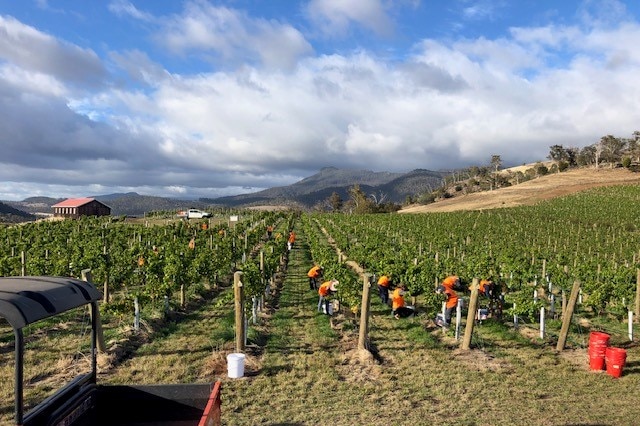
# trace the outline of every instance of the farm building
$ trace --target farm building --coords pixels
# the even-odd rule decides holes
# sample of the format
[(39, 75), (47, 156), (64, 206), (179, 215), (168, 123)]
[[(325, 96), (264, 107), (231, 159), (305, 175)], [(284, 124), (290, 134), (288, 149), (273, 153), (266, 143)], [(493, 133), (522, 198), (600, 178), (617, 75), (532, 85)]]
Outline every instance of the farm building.
[(54, 217), (75, 218), (82, 216), (105, 216), (111, 214), (111, 208), (107, 206), (99, 201), (92, 198), (74, 198), (65, 200), (52, 206), (53, 209)]

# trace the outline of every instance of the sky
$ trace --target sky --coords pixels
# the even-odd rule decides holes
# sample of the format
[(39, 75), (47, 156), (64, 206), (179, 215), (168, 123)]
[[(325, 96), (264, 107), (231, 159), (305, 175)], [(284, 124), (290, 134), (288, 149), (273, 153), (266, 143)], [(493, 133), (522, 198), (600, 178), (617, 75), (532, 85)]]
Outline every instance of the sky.
[(631, 0), (181, 0), (0, 0), (0, 200), (16, 201), (35, 196), (71, 198), (126, 192), (185, 199), (214, 198), (293, 184), (327, 167), (404, 173), (416, 169), (440, 170), (489, 165), (493, 155), (500, 155), (504, 168), (547, 159), (551, 145), (580, 148), (597, 143), (606, 134), (629, 139), (640, 127), (640, 2)]

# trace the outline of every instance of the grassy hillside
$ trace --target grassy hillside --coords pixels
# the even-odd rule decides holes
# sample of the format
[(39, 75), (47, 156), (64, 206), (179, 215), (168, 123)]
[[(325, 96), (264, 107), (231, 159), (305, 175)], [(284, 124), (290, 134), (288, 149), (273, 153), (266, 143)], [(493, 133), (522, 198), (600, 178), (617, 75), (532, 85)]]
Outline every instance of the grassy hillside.
[(590, 168), (579, 168), (543, 176), (515, 185), (499, 189), (466, 194), (461, 194), (426, 205), (414, 205), (402, 209), (400, 213), (443, 212), (462, 210), (477, 210), (510, 207), (535, 204), (541, 201), (563, 196), (594, 187), (634, 184), (640, 184), (640, 174), (623, 168), (604, 168), (600, 169)]
[(0, 223), (15, 223), (33, 220), (35, 219), (35, 216), (25, 211), (16, 208), (4, 203), (0, 202)]

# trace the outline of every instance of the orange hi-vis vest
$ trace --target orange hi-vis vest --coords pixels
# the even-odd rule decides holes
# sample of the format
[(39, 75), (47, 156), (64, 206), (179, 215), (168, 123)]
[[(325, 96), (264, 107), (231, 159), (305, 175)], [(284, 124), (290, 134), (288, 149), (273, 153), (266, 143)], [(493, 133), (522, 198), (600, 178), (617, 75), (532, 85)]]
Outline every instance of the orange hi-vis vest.
[(449, 276), (443, 280), (442, 284), (445, 288), (452, 289), (456, 282), (457, 281), (459, 280), (459, 277), (455, 275), (451, 275), (453, 276)]
[(320, 270), (321, 270), (320, 266), (316, 266), (318, 265), (314, 266), (308, 271), (308, 274), (307, 274), (309, 278), (318, 278), (320, 275)]
[(446, 287), (444, 292), (447, 296), (446, 307), (447, 309), (456, 307), (458, 302), (458, 298), (457, 294), (453, 289)]
[(288, 239), (288, 242), (293, 244), (295, 242), (296, 236), (294, 232), (290, 232)]
[(486, 287), (490, 287), (493, 283), (493, 282), (489, 280), (484, 279), (480, 281), (478, 290), (482, 293), (486, 293)]
[(330, 288), (331, 288), (332, 281), (324, 281), (326, 282), (322, 283), (318, 290), (318, 294), (323, 297), (324, 297), (328, 296), (331, 292)]
[(383, 287), (389, 287), (390, 281), (388, 276), (384, 275), (380, 277), (377, 284)]
[(392, 299), (392, 309), (395, 310), (401, 307), (405, 307), (405, 303), (403, 295), (401, 294), (402, 290), (401, 288), (396, 288), (393, 292), (391, 297)]

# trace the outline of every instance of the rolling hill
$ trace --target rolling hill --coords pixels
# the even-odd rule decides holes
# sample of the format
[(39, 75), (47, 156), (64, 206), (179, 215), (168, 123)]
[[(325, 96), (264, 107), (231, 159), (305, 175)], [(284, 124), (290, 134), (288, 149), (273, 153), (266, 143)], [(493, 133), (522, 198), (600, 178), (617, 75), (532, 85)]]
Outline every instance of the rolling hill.
[(250, 206), (264, 204), (281, 204), (309, 208), (325, 201), (335, 192), (345, 201), (349, 198), (349, 189), (357, 184), (365, 194), (374, 194), (377, 199), (384, 197), (385, 202), (403, 203), (407, 197), (412, 197), (433, 189), (440, 185), (443, 178), (448, 172), (417, 169), (407, 173), (375, 172), (367, 170), (358, 170), (338, 169), (334, 167), (325, 167), (318, 173), (288, 186), (270, 188), (254, 193), (199, 200), (208, 204), (232, 207)]
[[(198, 200), (190, 200), (141, 195), (134, 192), (90, 196), (111, 207), (112, 215), (143, 216), (146, 212), (164, 210), (178, 210), (191, 207), (202, 209), (209, 207), (226, 207), (239, 208), (261, 206), (286, 206), (304, 209), (311, 208), (325, 201), (335, 192), (344, 200), (349, 199), (349, 189), (357, 183), (367, 195), (373, 194), (379, 199), (384, 197), (385, 202), (403, 203), (408, 196), (413, 196), (433, 189), (441, 184), (442, 179), (447, 173), (419, 169), (406, 173), (376, 172), (365, 170), (354, 170), (325, 167), (320, 172), (288, 186), (276, 187), (254, 193), (216, 198), (202, 198)], [(6, 206), (25, 214), (23, 221), (33, 219), (28, 215), (53, 213), (51, 206), (63, 200), (49, 197), (31, 197), (21, 201), (5, 201)], [(80, 198), (86, 194), (77, 194)]]
[[(349, 188), (356, 184), (367, 194), (388, 202), (403, 204), (408, 197), (431, 191), (440, 186), (446, 173), (419, 169), (406, 173), (375, 172), (364, 170), (343, 170), (327, 166), (314, 175), (288, 186), (272, 188), (254, 193), (217, 198), (202, 198), (198, 200), (184, 200), (165, 197), (144, 196), (134, 192), (100, 195), (94, 197), (112, 208), (112, 215), (143, 216), (146, 212), (162, 210), (177, 210), (189, 207), (204, 209), (211, 207), (228, 207), (237, 208), (267, 206), (286, 206), (305, 209), (314, 207), (325, 202), (335, 192), (344, 200), (349, 199)], [(534, 204), (541, 201), (598, 186), (629, 184), (640, 184), (640, 174), (623, 168), (581, 168), (546, 175), (515, 185), (490, 191), (477, 192), (456, 196), (426, 205), (413, 205), (403, 208), (400, 213), (446, 212), (460, 210), (475, 210), (510, 207)], [(0, 202), (0, 218), (5, 222), (21, 222), (34, 220), (37, 214), (52, 213), (51, 207), (62, 199), (46, 197), (31, 197), (21, 201), (10, 201)], [(531, 165), (518, 167), (527, 169)]]
[(573, 169), (559, 173), (550, 174), (516, 185), (491, 191), (487, 191), (458, 196), (427, 205), (417, 205), (406, 207), (398, 212), (402, 213), (448, 212), (462, 210), (477, 210), (532, 205), (550, 199), (567, 195), (594, 187), (633, 184), (640, 184), (640, 174), (623, 168), (603, 168), (597, 169), (591, 167), (585, 168)]
[(18, 209), (8, 204), (0, 202), (0, 216), (1, 222), (12, 223), (16, 223), (34, 220), (36, 216), (32, 214), (23, 210)]

